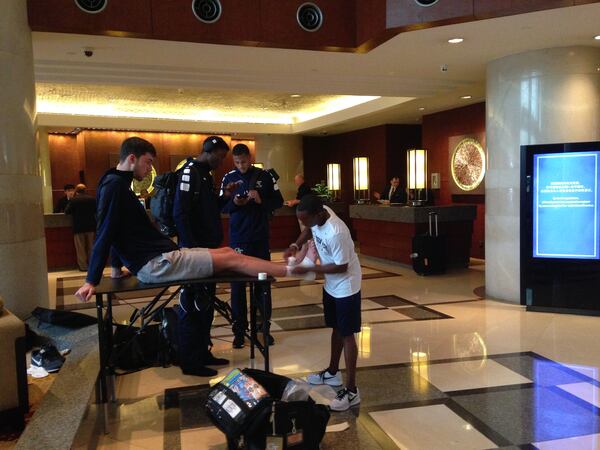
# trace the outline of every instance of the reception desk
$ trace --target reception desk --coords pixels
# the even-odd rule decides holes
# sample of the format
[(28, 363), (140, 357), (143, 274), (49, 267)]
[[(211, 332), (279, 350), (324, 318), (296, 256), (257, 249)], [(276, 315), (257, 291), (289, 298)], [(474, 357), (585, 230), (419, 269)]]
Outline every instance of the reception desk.
[(413, 236), (428, 232), (428, 218), (430, 212), (436, 212), (438, 216), (439, 232), (446, 236), (446, 251), (448, 267), (467, 267), (469, 263), (473, 222), (476, 216), (476, 205), (454, 205), (423, 207), (393, 206), (385, 205), (350, 205), (349, 214), (360, 248), (361, 254), (390, 260), (411, 265), (412, 241)]

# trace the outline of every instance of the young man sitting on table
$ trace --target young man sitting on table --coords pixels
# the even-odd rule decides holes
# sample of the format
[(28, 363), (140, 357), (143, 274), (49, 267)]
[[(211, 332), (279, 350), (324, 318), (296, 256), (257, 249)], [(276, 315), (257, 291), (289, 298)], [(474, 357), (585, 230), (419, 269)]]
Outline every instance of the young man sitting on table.
[[(355, 381), (355, 376), (358, 352), (354, 334), (361, 331), (361, 283), (362, 277), (360, 265), (349, 230), (343, 221), (315, 195), (310, 194), (303, 197), (297, 207), (297, 217), (305, 226), (299, 237), (283, 254), (288, 258), (294, 255), (296, 265), (291, 272), (297, 274), (323, 273), (325, 278), (323, 293), (323, 306), (326, 325), (332, 328), (330, 362), (328, 368), (318, 373), (309, 375), (306, 380), (312, 384), (327, 384), (333, 386), (343, 385), (339, 365), (342, 349), (344, 353), (346, 370), (346, 387), (339, 391), (337, 396), (330, 404), (331, 410), (342, 411), (360, 403), (360, 396)], [(314, 242), (321, 263), (314, 266), (310, 259), (314, 261), (308, 243), (311, 238)], [(301, 260), (303, 252), (307, 252), (305, 258)]]
[[(223, 271), (231, 271), (251, 276), (257, 276), (261, 271), (276, 277), (290, 276), (290, 269), (283, 265), (260, 259), (239, 254), (230, 248), (207, 249), (203, 248), (180, 248), (152, 224), (145, 210), (131, 189), (132, 179), (142, 180), (151, 170), (156, 153), (154, 146), (146, 140), (136, 137), (130, 137), (121, 144), (119, 165), (105, 173), (98, 184), (97, 193), (97, 232), (85, 284), (74, 294), (82, 301), (87, 301), (94, 296), (96, 285), (100, 282), (105, 264), (111, 249), (133, 275), (145, 283), (155, 283), (204, 278)], [(120, 267), (113, 267), (112, 277), (116, 278), (128, 274), (122, 272)]]

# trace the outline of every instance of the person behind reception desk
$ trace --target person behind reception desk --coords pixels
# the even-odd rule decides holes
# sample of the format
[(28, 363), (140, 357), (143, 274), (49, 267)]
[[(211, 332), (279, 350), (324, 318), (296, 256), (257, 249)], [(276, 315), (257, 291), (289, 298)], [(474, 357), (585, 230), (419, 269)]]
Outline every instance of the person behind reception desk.
[(381, 193), (377, 192), (374, 192), (374, 197), (378, 200), (385, 200), (391, 203), (398, 203), (405, 204), (407, 201), (407, 197), (406, 193), (404, 189), (400, 188), (400, 181), (399, 177), (392, 177), (389, 184)]
[(83, 184), (78, 184), (75, 189), (75, 195), (66, 206), (65, 213), (72, 216), (73, 234), (78, 266), (80, 271), (87, 271), (95, 237), (96, 221), (96, 199), (86, 193), (86, 186)]
[[(284, 204), (290, 207), (294, 207), (298, 205), (304, 196), (312, 193), (312, 188), (305, 182), (305, 178), (302, 174), (298, 174), (294, 176), (294, 181), (298, 189), (297, 191), (296, 198), (292, 200), (285, 201)], [(302, 222), (299, 219), (298, 221), (301, 233), (305, 228)]]
[(75, 193), (75, 185), (71, 184), (64, 184), (64, 196), (59, 199), (53, 211), (55, 213), (64, 213), (67, 206), (70, 200), (74, 197)]

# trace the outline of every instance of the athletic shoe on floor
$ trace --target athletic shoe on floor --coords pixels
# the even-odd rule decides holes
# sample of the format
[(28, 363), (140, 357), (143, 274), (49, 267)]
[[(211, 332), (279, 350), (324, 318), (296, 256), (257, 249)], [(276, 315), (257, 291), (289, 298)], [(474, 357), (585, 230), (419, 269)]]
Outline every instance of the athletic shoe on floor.
[(239, 349), (244, 347), (245, 343), (245, 339), (244, 335), (237, 335), (234, 337), (233, 344), (233, 348)]
[(335, 399), (332, 400), (330, 404), (330, 409), (333, 411), (344, 411), (354, 406), (358, 405), (361, 401), (359, 391), (356, 387), (356, 393), (351, 392), (348, 388), (343, 388), (338, 394)]
[(49, 373), (51, 373), (59, 371), (63, 364), (65, 359), (59, 352), (55, 346), (51, 345), (47, 345), (37, 350), (34, 350), (31, 355), (31, 365), (44, 368)]
[(342, 377), (340, 371), (337, 371), (336, 374), (330, 374), (328, 370), (325, 370), (320, 372), (308, 375), (306, 379), (309, 384), (316, 385), (322, 385), (324, 384), (332, 386), (339, 386), (343, 385)]
[(227, 365), (229, 364), (229, 360), (224, 358), (218, 358), (214, 356), (211, 352), (208, 352), (207, 358), (206, 356), (203, 361), (202, 360), (203, 365), (210, 366), (218, 366)]

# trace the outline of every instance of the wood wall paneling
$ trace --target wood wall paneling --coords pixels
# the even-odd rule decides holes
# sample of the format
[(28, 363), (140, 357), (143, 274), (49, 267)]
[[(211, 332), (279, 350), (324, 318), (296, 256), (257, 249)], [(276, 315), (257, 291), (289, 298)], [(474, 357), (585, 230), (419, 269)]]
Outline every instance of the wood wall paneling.
[(474, 15), (478, 18), (503, 16), (519, 14), (535, 11), (564, 7), (573, 6), (574, 0), (474, 0)]
[(57, 227), (55, 228), (46, 228), (45, 233), (47, 264), (49, 270), (54, 270), (73, 267), (77, 264), (76, 252), (74, 244), (72, 227)]
[(452, 22), (461, 19), (463, 20), (473, 16), (473, 0), (453, 0), (441, 1), (429, 7), (423, 7), (419, 5), (413, 0), (387, 0), (387, 19), (386, 24), (388, 28), (408, 27), (413, 25), (428, 24), (445, 21)]
[(341, 163), (341, 175), (342, 201), (352, 203), (354, 198), (353, 183), (353, 157), (365, 156), (369, 157), (369, 173), (371, 194), (374, 191), (381, 191), (387, 184), (392, 174), (398, 174), (405, 185), (406, 175), (405, 149), (420, 145), (420, 125), (383, 125), (338, 135), (323, 137), (304, 137), (304, 156), (305, 178), (310, 185), (326, 179), (326, 163)]
[(471, 250), (471, 256), (479, 258), (485, 258), (484, 244), (485, 238), (485, 200), (484, 196), (459, 195), (454, 197), (450, 191), (450, 185), (449, 154), (448, 141), (451, 136), (457, 136), (467, 134), (485, 133), (485, 103), (479, 103), (473, 105), (423, 116), (423, 147), (428, 150), (428, 165), (430, 174), (435, 172), (440, 173), (441, 189), (434, 191), (437, 204), (467, 203), (477, 205), (477, 217), (473, 225), (473, 230)]
[(356, 0), (356, 11), (355, 15), (356, 19), (356, 45), (359, 46), (370, 40), (379, 38), (386, 32), (386, 0)]
[(317, 0), (313, 2), (321, 9), (323, 16), (323, 25), (316, 32), (307, 32), (298, 25), (296, 18), (297, 8), (306, 2), (303, 0), (260, 0), (261, 27), (262, 33), (260, 40), (265, 43), (276, 43), (287, 47), (312, 48), (332, 47), (349, 48), (355, 47), (355, 4), (350, 1), (326, 0)]
[(144, 35), (148, 36), (152, 35), (151, 7), (150, 0), (127, 0), (109, 1), (105, 9), (99, 13), (89, 14), (79, 9), (73, 0), (28, 0), (28, 13), (30, 25), (34, 31), (52, 31), (91, 34), (108, 34), (112, 33), (119, 34), (125, 33), (135, 35)]
[[(150, 0), (152, 5), (152, 14), (154, 37), (161, 39), (200, 42), (229, 43), (257, 41), (260, 34), (260, 2), (252, 1), (228, 0), (221, 0), (222, 10), (221, 16), (217, 22), (209, 24), (199, 21), (192, 12), (192, 0)], [(220, 63), (216, 60), (215, 67)]]

